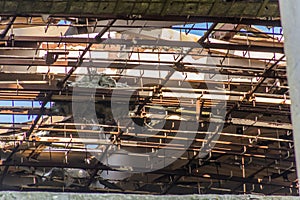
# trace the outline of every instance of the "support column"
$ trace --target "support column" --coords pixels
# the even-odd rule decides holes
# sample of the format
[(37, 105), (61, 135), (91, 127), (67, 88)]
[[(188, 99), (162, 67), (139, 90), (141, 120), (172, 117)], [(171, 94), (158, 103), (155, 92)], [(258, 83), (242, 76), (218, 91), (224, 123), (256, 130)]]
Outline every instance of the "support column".
[(285, 51), (287, 59), (287, 65), (288, 81), (290, 89), (291, 105), (293, 128), (294, 145), (296, 160), (297, 171), (298, 179), (300, 176), (300, 0), (279, 0), (280, 6), (281, 19), (283, 28), (284, 35)]

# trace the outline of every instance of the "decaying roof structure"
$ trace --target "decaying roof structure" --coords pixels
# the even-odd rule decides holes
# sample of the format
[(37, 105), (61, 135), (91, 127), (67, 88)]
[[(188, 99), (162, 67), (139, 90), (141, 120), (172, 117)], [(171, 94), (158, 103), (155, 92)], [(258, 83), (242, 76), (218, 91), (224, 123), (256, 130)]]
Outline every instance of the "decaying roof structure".
[(0, 49), (0, 106), (0, 127), (1, 163), (0, 186), (2, 190), (34, 190), (88, 192), (111, 192), (149, 194), (278, 194), (298, 195), (298, 189), (293, 144), (293, 134), (290, 113), (289, 88), (287, 84), (286, 67), (278, 0), (149, 0), (133, 1), (129, 0), (85, 1), (60, 0), (14, 1), (0, 1), (1, 22)]

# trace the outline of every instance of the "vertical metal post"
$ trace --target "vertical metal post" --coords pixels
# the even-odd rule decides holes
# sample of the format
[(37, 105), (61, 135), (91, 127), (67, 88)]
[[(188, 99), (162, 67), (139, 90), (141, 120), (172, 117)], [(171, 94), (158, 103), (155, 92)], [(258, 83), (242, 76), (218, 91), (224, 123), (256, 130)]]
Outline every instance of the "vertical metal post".
[[(246, 177), (245, 166), (245, 159), (243, 155), (242, 158), (242, 176), (245, 180)], [(246, 194), (247, 190), (247, 188), (246, 183), (243, 183), (243, 193)]]

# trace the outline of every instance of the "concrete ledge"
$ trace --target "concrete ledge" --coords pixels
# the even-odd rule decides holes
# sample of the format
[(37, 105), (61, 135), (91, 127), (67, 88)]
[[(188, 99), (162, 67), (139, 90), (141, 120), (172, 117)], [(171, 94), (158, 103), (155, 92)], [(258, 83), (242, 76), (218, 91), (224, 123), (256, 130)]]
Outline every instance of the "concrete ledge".
[(145, 195), (123, 194), (117, 194), (81, 193), (65, 193), (43, 192), (20, 192), (4, 191), (0, 193), (0, 199), (3, 200), (42, 200), (40, 199), (47, 200), (125, 200), (123, 199), (138, 200), (142, 199), (149, 200), (155, 200), (159, 199), (166, 200), (261, 200), (259, 199), (268, 200), (294, 200), (299, 199), (299, 197), (287, 196), (267, 196), (245, 195), (179, 195), (167, 195), (163, 196)]

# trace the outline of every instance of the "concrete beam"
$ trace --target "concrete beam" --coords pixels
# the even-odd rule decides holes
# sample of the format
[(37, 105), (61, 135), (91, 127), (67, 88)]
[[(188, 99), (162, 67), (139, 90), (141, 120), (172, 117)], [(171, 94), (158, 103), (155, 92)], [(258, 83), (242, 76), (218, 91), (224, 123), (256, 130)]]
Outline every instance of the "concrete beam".
[(165, 16), (198, 16), (221, 17), (246, 17), (250, 18), (261, 17), (279, 17), (278, 1), (249, 1), (247, 0), (239, 1), (201, 0), (196, 1), (184, 0), (167, 0), (169, 1), (162, 0), (150, 1), (152, 0), (136, 1), (131, 1), (113, 0), (107, 1), (75, 0), (46, 0), (36, 0), (34, 1), (30, 0), (16, 1), (0, 0), (0, 11), (2, 15), (20, 15), (24, 16), (33, 15), (48, 15), (73, 16), (77, 15), (82, 17), (87, 16), (97, 16), (120, 17), (141, 18), (146, 16), (150, 17), (151, 16), (163, 18)]
[(280, 7), (282, 18), (282, 23), (284, 32), (285, 42), (285, 51), (287, 58), (287, 62), (288, 82), (290, 86), (290, 95), (292, 104), (291, 106), (293, 127), (294, 135), (293, 133), (294, 139), (294, 143), (297, 167), (298, 177), (300, 177), (300, 127), (299, 123), (300, 119), (300, 81), (299, 77), (300, 73), (300, 59), (299, 55), (300, 49), (300, 11), (299, 13), (300, 7), (300, 1), (296, 0), (280, 0)]

